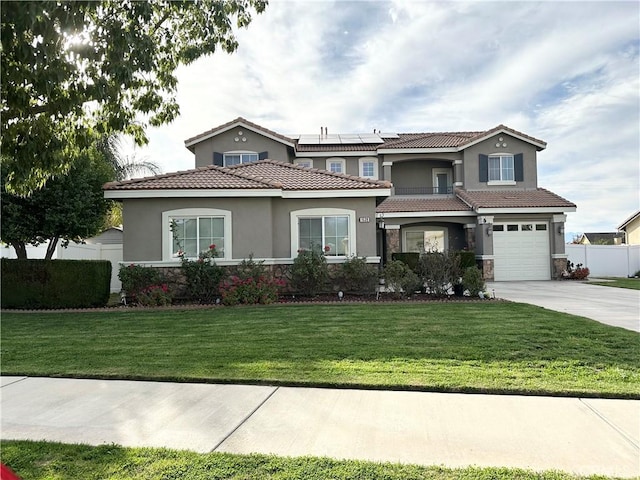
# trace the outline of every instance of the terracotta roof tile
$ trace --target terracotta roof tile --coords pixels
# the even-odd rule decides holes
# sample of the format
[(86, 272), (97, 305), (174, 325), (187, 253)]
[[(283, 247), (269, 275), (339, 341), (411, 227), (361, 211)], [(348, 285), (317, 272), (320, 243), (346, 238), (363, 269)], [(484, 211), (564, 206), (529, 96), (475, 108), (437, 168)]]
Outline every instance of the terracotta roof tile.
[(456, 147), (463, 144), (485, 132), (437, 132), (435, 133), (401, 133), (398, 139), (390, 139), (383, 144), (378, 146), (379, 149), (383, 149), (392, 148), (396, 149), (405, 148), (439, 148)]
[(385, 181), (372, 180), (350, 175), (335, 173), (324, 170), (309, 168), (272, 160), (266, 160), (258, 162), (236, 165), (227, 169), (266, 178), (277, 179), (283, 190), (316, 190), (390, 188), (391, 184)]
[(390, 183), (383, 181), (377, 181), (315, 169), (269, 160), (265, 160), (257, 162), (230, 167), (208, 166), (190, 170), (137, 179), (109, 183), (102, 187), (106, 190), (161, 190), (170, 189), (174, 190), (213, 189), (271, 189), (294, 190), (340, 190), (390, 188)]
[(385, 199), (376, 209), (377, 213), (415, 212), (432, 212), (455, 211), (471, 211), (470, 207), (459, 199), (454, 197), (448, 197), (444, 198), (436, 197), (413, 197), (393, 196)]
[(575, 204), (543, 188), (539, 188), (534, 190), (510, 190), (488, 191), (469, 191), (458, 189), (455, 190), (456, 195), (474, 209), (483, 208), (522, 208), (551, 207), (576, 208)]

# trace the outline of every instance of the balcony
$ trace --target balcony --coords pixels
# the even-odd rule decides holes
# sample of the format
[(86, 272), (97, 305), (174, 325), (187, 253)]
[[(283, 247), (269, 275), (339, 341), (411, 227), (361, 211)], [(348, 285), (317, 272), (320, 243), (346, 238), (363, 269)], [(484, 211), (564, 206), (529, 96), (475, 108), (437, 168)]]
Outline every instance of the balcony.
[(453, 195), (453, 186), (438, 186), (436, 187), (395, 187), (394, 192), (395, 195), (413, 196), (426, 195)]

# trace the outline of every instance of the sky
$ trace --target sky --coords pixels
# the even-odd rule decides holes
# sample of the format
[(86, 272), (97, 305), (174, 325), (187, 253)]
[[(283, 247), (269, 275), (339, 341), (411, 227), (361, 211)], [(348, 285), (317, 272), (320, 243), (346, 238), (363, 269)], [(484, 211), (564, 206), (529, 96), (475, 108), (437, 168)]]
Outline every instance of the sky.
[(250, 26), (237, 32), (240, 47), (233, 55), (220, 52), (178, 69), (180, 117), (171, 124), (148, 130), (149, 144), (141, 148), (125, 147), (126, 153), (157, 162), (164, 173), (194, 168), (194, 157), (184, 146), (184, 140), (240, 116), (282, 134), (318, 133), (322, 125), (331, 133), (370, 133), (374, 129), (396, 133), (485, 130), (503, 124), (547, 142), (547, 148), (538, 154), (538, 184), (578, 204), (576, 213), (569, 213), (565, 229), (567, 238), (578, 233), (615, 231), (617, 226), (640, 208), (640, 2), (588, 1), (544, 2), (478, 1), (471, 2), (383, 1), (271, 1), (263, 14), (255, 16)]

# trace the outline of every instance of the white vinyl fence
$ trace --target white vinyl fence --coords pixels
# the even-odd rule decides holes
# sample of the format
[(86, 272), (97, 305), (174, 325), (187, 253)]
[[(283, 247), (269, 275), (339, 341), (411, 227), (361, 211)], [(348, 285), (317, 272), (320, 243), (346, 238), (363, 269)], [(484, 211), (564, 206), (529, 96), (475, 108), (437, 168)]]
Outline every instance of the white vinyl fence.
[[(62, 248), (59, 244), (52, 258), (58, 259), (77, 260), (109, 260), (112, 265), (112, 272), (110, 288), (111, 292), (120, 292), (121, 288), (121, 283), (118, 277), (119, 268), (119, 264), (123, 259), (123, 248), (122, 244), (78, 244), (70, 243), (67, 248)], [(47, 244), (36, 247), (32, 246), (27, 246), (27, 258), (44, 258), (46, 254)], [(0, 256), (7, 258), (16, 258), (15, 251), (12, 247), (1, 246), (0, 251)]]
[(566, 251), (569, 261), (575, 264), (582, 264), (590, 270), (590, 277), (630, 277), (640, 270), (640, 245), (592, 245), (566, 244)]

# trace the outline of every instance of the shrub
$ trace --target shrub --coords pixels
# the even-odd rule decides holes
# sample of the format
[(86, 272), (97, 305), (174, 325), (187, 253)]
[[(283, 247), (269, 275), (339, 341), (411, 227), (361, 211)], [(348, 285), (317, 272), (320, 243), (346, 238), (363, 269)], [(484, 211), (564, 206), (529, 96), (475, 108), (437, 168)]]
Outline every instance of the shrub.
[(285, 285), (283, 281), (265, 277), (242, 279), (236, 275), (227, 280), (222, 282), (220, 286), (220, 291), (223, 305), (233, 306), (240, 304), (269, 304), (277, 301), (279, 289)]
[(420, 254), (416, 252), (397, 252), (392, 254), (392, 260), (397, 260), (401, 261), (410, 267), (413, 271), (417, 273), (418, 264), (419, 262)]
[(463, 275), (462, 280), (463, 288), (468, 291), (470, 296), (475, 297), (479, 296), (479, 294), (485, 290), (485, 284), (481, 270), (477, 266), (473, 266), (466, 269)]
[(9, 259), (3, 258), (1, 262), (1, 304), (3, 308), (84, 308), (105, 306), (109, 299), (112, 263), (101, 260), (54, 260), (32, 259)]
[(290, 270), (290, 283), (293, 290), (307, 296), (312, 296), (317, 294), (324, 288), (328, 278), (328, 270), (326, 260), (323, 254), (315, 249), (310, 250), (300, 250)]
[(477, 266), (475, 255), (475, 252), (466, 250), (455, 251), (455, 255), (459, 256), (459, 266), (463, 274), (469, 267)]
[(460, 274), (460, 256), (455, 252), (442, 253), (444, 252), (431, 251), (421, 255), (419, 260), (417, 272), (422, 282), (426, 287), (429, 293), (438, 296), (444, 296), (448, 295), (449, 289), (459, 282)]
[(590, 272), (589, 268), (583, 267), (582, 263), (575, 265), (567, 259), (567, 265), (566, 270), (567, 271), (563, 272), (563, 277), (566, 278), (576, 280), (581, 280), (585, 279), (589, 276)]
[(383, 274), (386, 287), (397, 297), (403, 297), (411, 294), (420, 288), (420, 279), (410, 267), (400, 260), (395, 260), (390, 262), (384, 267)]
[(357, 293), (374, 293), (378, 283), (378, 269), (373, 264), (368, 264), (365, 257), (360, 258), (355, 256), (346, 260), (340, 267), (338, 271), (338, 278), (341, 289), (346, 292)]
[(253, 258), (253, 254), (251, 254), (248, 259), (243, 259), (241, 263), (235, 268), (236, 276), (243, 280), (251, 278), (257, 280), (262, 277), (265, 277), (269, 275), (268, 269), (264, 266), (264, 261), (255, 261)]
[(221, 281), (225, 275), (224, 269), (216, 264), (212, 259), (205, 259), (201, 258), (196, 261), (191, 261), (184, 258), (182, 262), (182, 269), (184, 273), (186, 282), (186, 291), (189, 299), (196, 300), (201, 303), (214, 303), (219, 294), (219, 286)]
[(127, 266), (121, 266), (119, 272), (118, 276), (122, 284), (122, 288), (126, 293), (129, 298), (133, 301), (138, 301), (138, 295), (143, 291), (154, 285), (162, 284), (161, 274), (157, 268), (131, 264)]
[(171, 305), (173, 299), (173, 295), (167, 284), (162, 284), (160, 285), (152, 285), (140, 291), (137, 296), (137, 304), (144, 306), (166, 306)]

